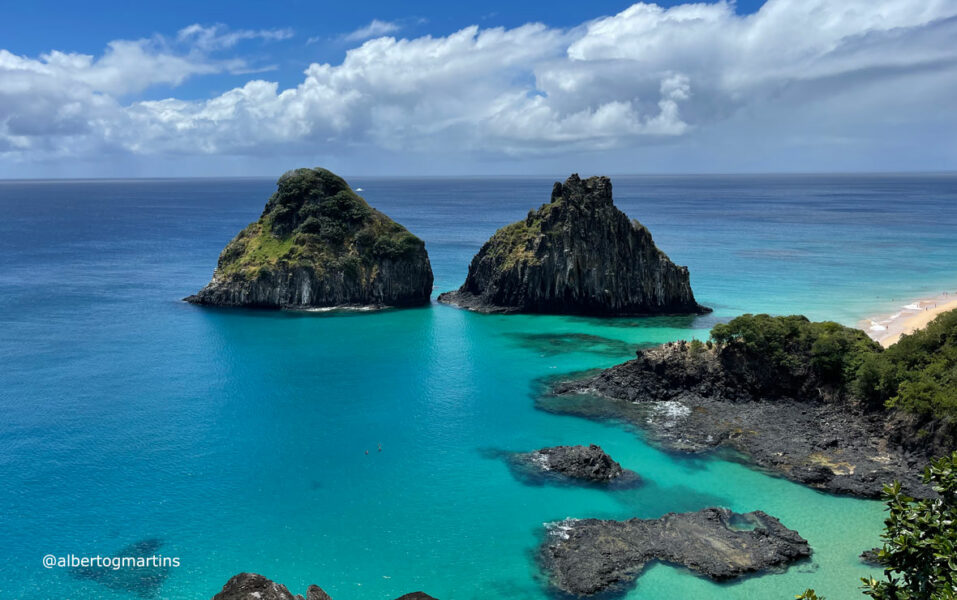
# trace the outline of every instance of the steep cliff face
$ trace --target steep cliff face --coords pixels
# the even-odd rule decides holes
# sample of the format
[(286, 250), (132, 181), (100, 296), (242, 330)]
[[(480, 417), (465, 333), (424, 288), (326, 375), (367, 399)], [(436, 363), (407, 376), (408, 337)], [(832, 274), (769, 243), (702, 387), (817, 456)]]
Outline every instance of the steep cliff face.
[(273, 308), (296, 308), (346, 306), (414, 306), (428, 303), (432, 288), (433, 276), (424, 243), (386, 215), (372, 208), (341, 178), (326, 169), (291, 170), (279, 178), (277, 192), (269, 199), (259, 220), (246, 227), (223, 250), (211, 282), (199, 292), (185, 299), (195, 304)]
[(575, 174), (563, 184), (555, 183), (550, 202), (529, 213), (526, 219), (504, 227), (495, 233), (472, 260), (465, 283), (459, 290), (439, 295), (440, 301), (483, 312), (515, 312), (602, 315), (606, 316), (693, 313), (707, 310), (697, 304), (690, 286), (687, 268), (676, 265), (656, 247), (648, 230), (638, 222), (631, 220), (613, 205), (611, 181), (606, 177), (593, 177), (583, 181)]

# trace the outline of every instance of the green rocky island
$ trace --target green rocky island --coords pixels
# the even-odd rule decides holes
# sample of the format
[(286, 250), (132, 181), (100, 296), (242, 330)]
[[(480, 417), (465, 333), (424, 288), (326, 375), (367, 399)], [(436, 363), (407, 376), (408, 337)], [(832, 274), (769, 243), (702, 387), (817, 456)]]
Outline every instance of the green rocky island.
[(278, 179), (276, 192), (269, 199), (259, 219), (242, 230), (223, 250), (210, 283), (185, 301), (205, 305), (274, 308), (371, 307), (408, 307), (428, 304), (432, 290), (433, 275), (424, 243), (405, 228), (374, 208), (352, 190), (344, 179), (325, 169), (302, 168), (286, 172)]
[(583, 180), (575, 173), (563, 183), (554, 183), (550, 202), (528, 213), (527, 218), (499, 229), (483, 246), (471, 262), (465, 282), (458, 290), (441, 294), (438, 301), (481, 312), (515, 312), (612, 316), (697, 313), (708, 311), (696, 302), (690, 285), (688, 269), (674, 264), (655, 244), (648, 229), (635, 220), (631, 220), (613, 204), (611, 180), (606, 177), (593, 177)]

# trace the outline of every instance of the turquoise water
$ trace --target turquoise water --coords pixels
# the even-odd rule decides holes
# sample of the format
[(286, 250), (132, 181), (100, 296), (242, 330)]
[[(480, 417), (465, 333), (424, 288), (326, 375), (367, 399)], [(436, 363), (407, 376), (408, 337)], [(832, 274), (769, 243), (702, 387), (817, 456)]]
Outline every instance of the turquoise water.
[[(617, 204), (650, 227), (659, 245), (679, 263), (689, 265), (698, 300), (717, 309), (707, 317), (607, 320), (538, 316), (485, 316), (442, 306), (367, 314), (324, 315), (201, 309), (177, 300), (206, 283), (220, 248), (239, 228), (257, 216), (274, 183), (267, 180), (242, 180), (0, 183), (0, 478), (0, 598), (135, 599), (142, 587), (124, 591), (40, 566), (43, 554), (110, 554), (142, 539), (159, 538), (162, 554), (181, 558), (153, 598), (210, 598), (232, 574), (245, 570), (260, 572), (300, 592), (317, 582), (339, 600), (388, 599), (419, 588), (439, 598), (546, 598), (533, 555), (545, 522), (568, 517), (647, 517), (716, 505), (769, 512), (810, 540), (815, 558), (786, 571), (720, 586), (663, 564), (649, 569), (628, 598), (789, 598), (811, 585), (832, 598), (854, 598), (859, 577), (869, 573), (856, 556), (876, 543), (883, 516), (880, 503), (824, 495), (726, 461), (667, 455), (649, 447), (628, 427), (539, 412), (533, 403), (540, 378), (622, 362), (637, 345), (705, 334), (715, 320), (747, 311), (794, 312), (851, 323), (869, 314), (955, 285), (957, 178), (950, 176), (877, 177), (801, 177), (615, 178)], [(426, 239), (440, 292), (460, 284), (472, 254), (490, 233), (547, 198), (551, 180), (354, 180), (368, 200)], [(495, 453), (562, 443), (598, 443), (647, 482), (639, 488), (609, 492), (590, 488), (522, 485)]]

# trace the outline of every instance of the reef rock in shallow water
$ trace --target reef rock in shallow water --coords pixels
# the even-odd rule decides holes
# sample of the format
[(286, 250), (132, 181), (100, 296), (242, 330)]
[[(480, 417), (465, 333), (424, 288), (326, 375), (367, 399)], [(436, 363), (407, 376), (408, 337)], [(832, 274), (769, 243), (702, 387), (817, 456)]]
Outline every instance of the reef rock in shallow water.
[(260, 218), (240, 232), (222, 251), (212, 281), (196, 294), (185, 298), (188, 302), (207, 305), (271, 308), (303, 308), (344, 306), (403, 307), (428, 304), (432, 289), (433, 275), (424, 243), (398, 223), (371, 207), (341, 178), (327, 170), (318, 168), (291, 170), (280, 177), (277, 190), (268, 201)]
[(775, 518), (760, 511), (740, 514), (719, 508), (708, 508), (692, 513), (670, 513), (658, 519), (632, 519), (625, 521), (589, 519), (572, 519), (548, 525), (548, 535), (539, 552), (543, 565), (549, 572), (551, 584), (559, 591), (578, 596), (588, 596), (604, 592), (623, 593), (640, 574), (647, 563), (655, 560), (685, 566), (694, 572), (716, 580), (725, 580), (784, 566), (811, 555), (811, 550), (806, 540), (796, 532), (785, 527)]
[(690, 286), (688, 268), (676, 265), (656, 247), (647, 228), (631, 219), (613, 205), (611, 181), (606, 177), (593, 177), (583, 181), (575, 174), (563, 184), (555, 182), (550, 202), (529, 213), (525, 219), (498, 230), (472, 260), (465, 283), (459, 290), (439, 295), (439, 301), (482, 312), (518, 312), (609, 316), (696, 313), (708, 310), (697, 304)]
[(517, 454), (516, 459), (532, 468), (539, 469), (548, 472), (560, 474), (564, 477), (596, 483), (607, 482), (623, 476), (625, 472), (619, 463), (615, 461), (597, 445), (592, 444), (588, 446), (559, 446), (543, 448), (529, 453)]

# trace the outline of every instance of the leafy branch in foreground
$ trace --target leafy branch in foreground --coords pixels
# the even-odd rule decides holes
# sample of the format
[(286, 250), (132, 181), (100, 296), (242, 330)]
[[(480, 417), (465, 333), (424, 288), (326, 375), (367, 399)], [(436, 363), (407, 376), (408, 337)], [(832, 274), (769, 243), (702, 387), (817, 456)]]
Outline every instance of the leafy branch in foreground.
[[(884, 567), (884, 580), (862, 578), (864, 595), (877, 600), (957, 600), (957, 451), (948, 456), (933, 460), (923, 473), (923, 479), (939, 496), (934, 498), (916, 499), (903, 494), (899, 481), (884, 487), (884, 496), (889, 514), (885, 522), (884, 545), (878, 554), (878, 560)], [(794, 598), (801, 600), (825, 600), (809, 589)]]
[(885, 487), (884, 493), (888, 506), (889, 516), (885, 521), (884, 546), (878, 554), (878, 560), (885, 568), (885, 582), (870, 578), (863, 579), (865, 595), (878, 600), (949, 600), (957, 598), (957, 451), (950, 456), (933, 460), (924, 472), (923, 479), (937, 493), (939, 497), (919, 500), (903, 495), (899, 482)]

